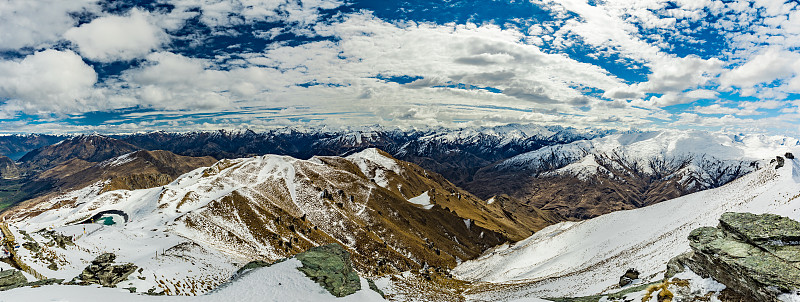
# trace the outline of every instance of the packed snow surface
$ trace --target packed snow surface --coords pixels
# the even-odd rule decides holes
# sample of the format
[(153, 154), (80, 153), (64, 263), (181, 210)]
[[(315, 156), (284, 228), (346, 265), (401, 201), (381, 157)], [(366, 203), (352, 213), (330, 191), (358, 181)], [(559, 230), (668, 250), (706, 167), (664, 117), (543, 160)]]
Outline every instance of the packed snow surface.
[(692, 194), (643, 208), (606, 214), (593, 219), (579, 222), (565, 222), (550, 226), (515, 244), (501, 246), (487, 252), (477, 259), (461, 263), (452, 273), (459, 278), (500, 283), (520, 283), (515, 292), (477, 294), (477, 299), (509, 298), (530, 296), (541, 297), (567, 297), (592, 295), (615, 289), (619, 277), (630, 267), (638, 269), (643, 279), (653, 281), (660, 279), (669, 259), (689, 250), (687, 235), (694, 229), (703, 226), (716, 226), (721, 215), (726, 212), (774, 213), (800, 221), (800, 161), (787, 159), (785, 167), (776, 169), (774, 164), (760, 169), (722, 187)]
[(28, 287), (9, 290), (0, 295), (0, 302), (29, 301), (88, 302), (94, 301), (135, 302), (179, 302), (183, 301), (212, 302), (227, 302), (231, 301), (244, 302), (280, 301), (285, 302), (318, 301), (322, 302), (331, 301), (365, 301), (385, 301), (379, 294), (369, 289), (366, 279), (361, 279), (361, 290), (353, 294), (340, 298), (334, 296), (296, 269), (302, 265), (297, 259), (291, 259), (272, 266), (253, 270), (244, 274), (239, 278), (205, 295), (193, 297), (179, 296), (151, 296), (132, 294), (123, 289), (107, 288), (102, 288), (94, 286), (78, 286), (54, 285), (37, 288)]

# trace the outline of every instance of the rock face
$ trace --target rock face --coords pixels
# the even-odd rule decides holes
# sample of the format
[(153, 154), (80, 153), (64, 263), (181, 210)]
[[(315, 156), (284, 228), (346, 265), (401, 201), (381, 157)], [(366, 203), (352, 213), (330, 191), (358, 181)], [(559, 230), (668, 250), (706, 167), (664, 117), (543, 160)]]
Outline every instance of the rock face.
[(361, 289), (360, 279), (358, 275), (352, 267), (349, 254), (340, 244), (331, 244), (312, 248), (295, 256), (304, 265), (298, 269), (304, 273), (310, 278), (321, 285), (333, 295), (339, 297), (343, 297), (351, 294)]
[(704, 227), (693, 230), (689, 236), (692, 252), (674, 258), (668, 265), (668, 273), (674, 273), (685, 267), (704, 277), (711, 277), (752, 301), (775, 302), (779, 294), (791, 292), (800, 288), (800, 223), (785, 217), (772, 214), (759, 215), (748, 213), (724, 213), (720, 219), (719, 227)]
[(22, 273), (18, 270), (5, 270), (0, 273), (0, 290), (5, 290), (14, 288), (19, 287), (24, 285), (28, 282)]
[(93, 260), (91, 264), (85, 268), (83, 272), (72, 281), (81, 284), (99, 284), (106, 287), (113, 287), (118, 283), (124, 280), (137, 269), (137, 266), (129, 263), (118, 265), (112, 265), (116, 257), (113, 253), (104, 253)]

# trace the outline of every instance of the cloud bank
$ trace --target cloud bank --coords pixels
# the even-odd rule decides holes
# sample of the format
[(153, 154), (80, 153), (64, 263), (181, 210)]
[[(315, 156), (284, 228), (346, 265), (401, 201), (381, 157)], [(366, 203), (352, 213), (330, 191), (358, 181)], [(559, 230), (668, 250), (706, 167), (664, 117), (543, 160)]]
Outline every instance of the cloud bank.
[[(88, 131), (121, 128), (188, 130), (200, 127), (268, 128), (282, 125), (313, 124), (362, 125), (375, 123), (408, 127), (434, 125), (450, 127), (512, 123), (535, 123), (607, 128), (646, 128), (681, 127), (788, 133), (799, 130), (800, 80), (800, 7), (793, 1), (663, 1), (657, 0), (551, 1), (471, 3), (473, 11), (462, 11), (463, 2), (412, 1), (380, 4), (359, 1), (301, 0), (165, 0), (149, 4), (103, 1), (36, 2), (13, 0), (0, 4), (0, 16), (11, 21), (0, 23), (0, 124), (10, 131), (50, 131), (52, 125), (63, 125), (66, 131)], [(491, 10), (496, 5), (509, 5), (508, 9)]]

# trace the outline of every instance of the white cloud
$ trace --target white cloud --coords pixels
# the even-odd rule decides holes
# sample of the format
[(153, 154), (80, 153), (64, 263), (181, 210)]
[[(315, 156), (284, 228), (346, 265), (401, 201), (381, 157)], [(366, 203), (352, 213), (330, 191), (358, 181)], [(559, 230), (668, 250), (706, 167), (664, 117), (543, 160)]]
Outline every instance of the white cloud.
[[(83, 57), (100, 63), (144, 58), (142, 64), (97, 84), (79, 70), (92, 69), (81, 62), (69, 68), (49, 62), (53, 68), (39, 68), (42, 74), (70, 68), (76, 74), (74, 83), (39, 94), (22, 83), (0, 83), (2, 97), (12, 99), (1, 107), (5, 115), (21, 112), (40, 114), (57, 114), (140, 105), (156, 110), (131, 118), (156, 117), (160, 114), (186, 115), (210, 113), (227, 116), (216, 125), (234, 124), (263, 126), (287, 123), (298, 118), (320, 119), (333, 123), (369, 123), (451, 125), (461, 120), (473, 123), (535, 122), (583, 125), (645, 126), (655, 119), (686, 126), (693, 118), (703, 125), (743, 124), (737, 116), (758, 114), (762, 117), (781, 112), (794, 113), (797, 109), (780, 100), (800, 91), (800, 56), (794, 47), (800, 47), (800, 15), (797, 4), (763, 0), (753, 5), (742, 2), (725, 3), (715, 0), (680, 0), (669, 3), (659, 0), (605, 0), (590, 4), (581, 0), (533, 0), (548, 7), (556, 19), (526, 28), (486, 24), (440, 24), (382, 20), (366, 11), (339, 15), (323, 21), (319, 11), (343, 6), (342, 0), (168, 0), (176, 8), (149, 13), (135, 8), (123, 16), (109, 16), (83, 1), (99, 18), (63, 33), (76, 22), (65, 13), (75, 8), (52, 1), (53, 23), (43, 22), (42, 32), (17, 35), (3, 31), (21, 27), (0, 22), (0, 37), (18, 45), (50, 47), (61, 37), (70, 40)], [(276, 42), (252, 53), (236, 53), (243, 45), (227, 49), (213, 59), (198, 59), (171, 48), (170, 38), (197, 45), (218, 35), (239, 35), (234, 27), (265, 21), (283, 25), (253, 34), (267, 40), (286, 33), (330, 38), (326, 40), (297, 44)], [(686, 44), (704, 48), (702, 38), (707, 30), (733, 31), (725, 37), (730, 48), (715, 54), (683, 55)], [(673, 116), (678, 107), (660, 108), (704, 99), (717, 100), (722, 92), (773, 100), (732, 104), (721, 100), (709, 106), (693, 105), (689, 115)], [(20, 61), (3, 61), (0, 66), (17, 73), (0, 78), (31, 78), (33, 83), (41, 79), (20, 72), (18, 67), (55, 54), (77, 57), (73, 52), (49, 51), (45, 56), (38, 53)], [(612, 60), (608, 64), (645, 71), (646, 81), (622, 80), (604, 68), (580, 60)], [(182, 37), (171, 37), (165, 32), (174, 33), (194, 17), (211, 28), (211, 34), (195, 33)], [(34, 16), (39, 2), (0, 2), (0, 17), (5, 17), (3, 5), (37, 7), (24, 10), (29, 19)], [(589, 48), (588, 58), (558, 52), (571, 47)], [(404, 84), (385, 79), (396, 76), (412, 76), (416, 81)], [(262, 108), (297, 108), (277, 113)], [(37, 99), (53, 99), (52, 104), (34, 103)], [(705, 21), (710, 17), (723, 16), (717, 23)], [(713, 120), (701, 115), (727, 115)], [(132, 122), (128, 126), (155, 127)], [(776, 125), (786, 121), (775, 118)]]
[(800, 73), (800, 53), (780, 50), (781, 49), (771, 48), (762, 53), (755, 56), (744, 64), (724, 74), (720, 79), (720, 83), (724, 86), (731, 87), (751, 88), (760, 84), (769, 83), (773, 81), (786, 79)]
[(763, 113), (753, 109), (747, 109), (727, 107), (723, 106), (719, 104), (713, 104), (706, 106), (698, 106), (693, 109), (693, 111), (700, 114), (713, 115), (720, 115), (718, 114), (727, 115), (734, 115), (738, 116), (747, 115), (759, 115)]
[(25, 0), (5, 0), (0, 2), (0, 40), (0, 49), (16, 49), (24, 47), (38, 47), (49, 45), (58, 40), (65, 31), (74, 26), (76, 22), (69, 14), (84, 11), (96, 12), (98, 8), (96, 4), (97, 0), (39, 0), (35, 1)]
[(661, 107), (669, 106), (688, 103), (703, 99), (716, 99), (719, 94), (715, 91), (704, 89), (698, 89), (696, 90), (692, 90), (685, 92), (676, 93), (674, 92), (670, 92), (658, 97), (652, 97), (648, 100), (655, 105)]
[(188, 12), (198, 8), (202, 13), (200, 17), (201, 22), (212, 28), (227, 27), (260, 21), (273, 22), (286, 22), (294, 25), (295, 29), (312, 25), (319, 19), (319, 11), (325, 9), (332, 9), (344, 5), (344, 1), (334, 0), (174, 0), (170, 3), (175, 6), (175, 12)]
[(77, 45), (79, 51), (82, 56), (95, 61), (106, 62), (135, 59), (144, 56), (167, 42), (169, 38), (163, 29), (154, 24), (154, 18), (150, 17), (148, 13), (137, 9), (132, 9), (127, 16), (108, 16), (95, 19), (89, 23), (71, 29), (64, 33), (64, 37)]
[(66, 113), (85, 112), (94, 109), (102, 109), (103, 106), (89, 100), (93, 93), (93, 86), (97, 80), (97, 76), (93, 68), (84, 63), (81, 57), (71, 51), (64, 51), (46, 50), (29, 56), (20, 61), (0, 61), (0, 99), (5, 98), (10, 99), (0, 107), (0, 115), (7, 117), (12, 116), (19, 112), (30, 114), (47, 116), (53, 114), (58, 115)]

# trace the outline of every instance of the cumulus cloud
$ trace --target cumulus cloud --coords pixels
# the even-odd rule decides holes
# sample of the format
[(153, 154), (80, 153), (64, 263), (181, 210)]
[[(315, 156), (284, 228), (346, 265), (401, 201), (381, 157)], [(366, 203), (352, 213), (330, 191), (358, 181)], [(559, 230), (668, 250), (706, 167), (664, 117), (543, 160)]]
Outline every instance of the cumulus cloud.
[(26, 57), (19, 61), (0, 61), (0, 99), (9, 99), (0, 107), (1, 113), (7, 118), (21, 112), (28, 114), (48, 116), (53, 115), (60, 115), (65, 113), (82, 112), (93, 109), (103, 109), (97, 103), (90, 101), (97, 78), (95, 71), (83, 61), (81, 57), (71, 51), (46, 50)]
[(76, 44), (81, 55), (91, 60), (103, 62), (109, 62), (121, 60), (129, 60), (141, 57), (158, 48), (168, 41), (168, 36), (163, 29), (153, 24), (149, 14), (137, 9), (132, 9), (127, 16), (108, 16), (95, 19), (89, 23), (70, 29), (64, 34), (65, 38)]
[(71, 0), (67, 1), (55, 0), (32, 1), (26, 0), (7, 0), (0, 2), (0, 49), (11, 50), (26, 47), (39, 47), (49, 45), (57, 41), (64, 32), (75, 25), (77, 21), (69, 14), (84, 12), (95, 12), (99, 10), (96, 4), (97, 0)]
[(670, 106), (675, 105), (689, 103), (699, 100), (706, 99), (714, 99), (718, 96), (718, 92), (712, 90), (702, 89), (698, 89), (685, 92), (677, 93), (670, 92), (658, 97), (651, 97), (649, 101), (660, 107)]
[(721, 77), (720, 81), (723, 86), (731, 87), (750, 88), (758, 85), (772, 82), (776, 80), (783, 80), (800, 74), (800, 53), (787, 51), (771, 48), (755, 56), (742, 65), (726, 73)]
[[(52, 2), (40, 32), (21, 26), (45, 6), (15, 0), (0, 3), (0, 17), (13, 16), (22, 23), (0, 23), (0, 42), (9, 41), (14, 54), (29, 57), (1, 60), (0, 99), (9, 99), (1, 107), (6, 116), (21, 112), (44, 115), (140, 106), (150, 111), (116, 120), (131, 127), (159, 127), (136, 119), (170, 116), (175, 123), (189, 124), (195, 116), (226, 116), (207, 124), (191, 124), (196, 127), (237, 124), (264, 127), (303, 119), (322, 120), (332, 123), (385, 123), (447, 126), (466, 121), (477, 123), (533, 122), (622, 127), (653, 124), (653, 119), (686, 126), (696, 119), (699, 125), (747, 124), (740, 116), (774, 118), (773, 125), (786, 122), (773, 117), (778, 112), (796, 114), (797, 105), (788, 105), (800, 90), (800, 14), (795, 2), (761, 1), (755, 4), (717, 1), (607, 0), (590, 4), (580, 0), (532, 0), (550, 11), (552, 19), (527, 26), (497, 26), (503, 22), (447, 23), (383, 20), (369, 11), (343, 10), (333, 16), (321, 11), (347, 6), (342, 0), (165, 0), (171, 5), (151, 11), (136, 7), (119, 16), (99, 9), (92, 1)], [(46, 48), (53, 46), (70, 47), (88, 61), (103, 63), (134, 60), (129, 69), (100, 79), (74, 52), (53, 50), (32, 54), (30, 46)], [(44, 84), (49, 77), (35, 78), (35, 73), (71, 73), (71, 78)], [(90, 10), (78, 28), (68, 12)], [(762, 100), (746, 102), (725, 102), (729, 96), (754, 96)], [(242, 27), (253, 31), (254, 43), (241, 43)], [(26, 86), (27, 81), (48, 88), (37, 91)], [(303, 108), (277, 112), (264, 108)], [(283, 40), (293, 35), (315, 39)], [(109, 64), (97, 64), (105, 76)], [(48, 57), (60, 57), (63, 62), (47, 61)], [(691, 55), (692, 47), (704, 49)], [(27, 73), (34, 66), (47, 66)], [(19, 28), (25, 35), (12, 33)], [(728, 49), (715, 49), (709, 43)]]
[(314, 25), (320, 19), (320, 11), (332, 9), (344, 5), (344, 1), (334, 0), (174, 0), (169, 3), (175, 6), (174, 12), (189, 12), (200, 9), (200, 22), (212, 28), (222, 28), (257, 22), (284, 22), (292, 24), (296, 30)]
[(723, 106), (719, 104), (713, 104), (706, 106), (698, 106), (693, 109), (693, 111), (700, 114), (711, 115), (731, 115), (740, 116), (759, 115), (764, 114), (754, 109), (736, 108)]

